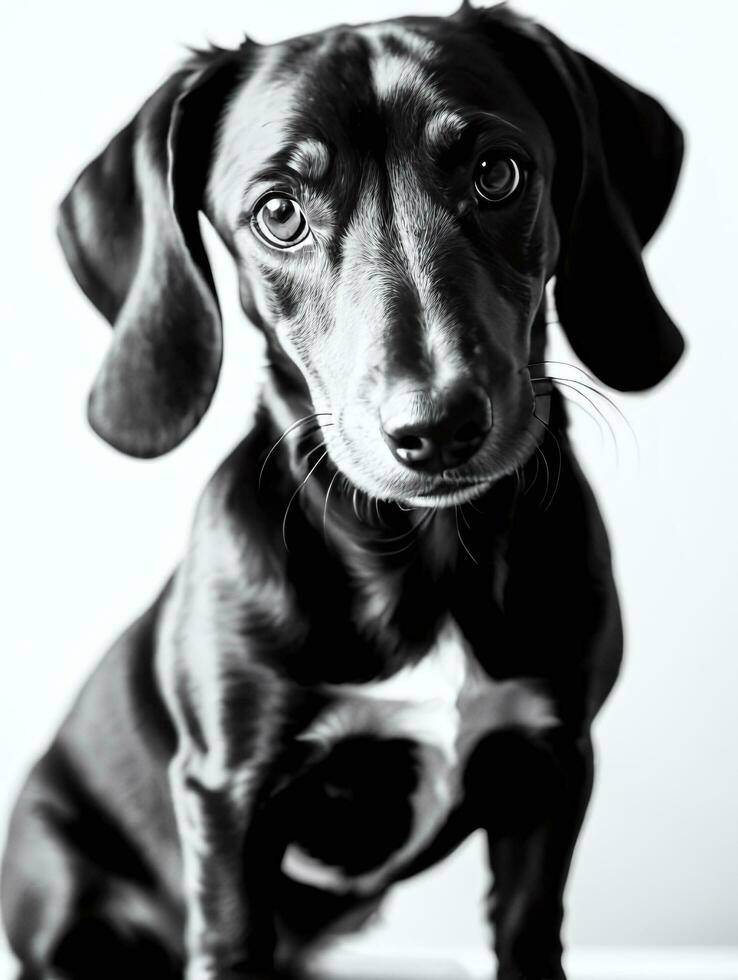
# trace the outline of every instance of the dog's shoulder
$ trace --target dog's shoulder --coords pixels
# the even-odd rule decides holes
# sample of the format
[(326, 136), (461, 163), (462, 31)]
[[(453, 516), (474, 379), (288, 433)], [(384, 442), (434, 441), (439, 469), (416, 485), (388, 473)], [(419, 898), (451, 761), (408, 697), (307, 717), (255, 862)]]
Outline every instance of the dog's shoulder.
[(157, 668), (163, 689), (189, 658), (195, 675), (209, 668), (201, 663), (200, 651), (209, 646), (218, 650), (211, 665), (216, 673), (224, 668), (224, 662), (238, 661), (240, 671), (252, 662), (248, 651), (293, 645), (304, 626), (298, 612), (294, 585), (290, 580), (281, 532), (281, 515), (285, 504), (276, 484), (260, 481), (266, 458), (277, 437), (268, 414), (259, 408), (253, 428), (221, 464), (207, 483), (198, 503), (183, 559), (176, 571), (157, 633)]

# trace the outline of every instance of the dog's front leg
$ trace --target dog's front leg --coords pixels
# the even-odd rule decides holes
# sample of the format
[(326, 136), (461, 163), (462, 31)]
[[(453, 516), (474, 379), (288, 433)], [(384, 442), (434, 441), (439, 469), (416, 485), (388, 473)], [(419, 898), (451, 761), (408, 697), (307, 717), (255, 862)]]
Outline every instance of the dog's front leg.
[(283, 749), (287, 694), (282, 681), (265, 668), (253, 665), (245, 640), (233, 636), (226, 644), (223, 631), (197, 629), (191, 625), (197, 612), (205, 619), (209, 612), (195, 603), (171, 605), (172, 618), (163, 630), (159, 653), (160, 682), (177, 732), (177, 749), (169, 768), (169, 778), (182, 858), (185, 934), (186, 980), (230, 980), (237, 977), (260, 977), (271, 972), (275, 941), (273, 895), (284, 843), (277, 827), (265, 826), (266, 803)]
[(279, 865), (277, 843), (262, 832), (256, 813), (267, 759), (251, 759), (236, 766), (226, 764), (220, 753), (202, 750), (185, 741), (171, 764), (170, 781), (182, 851), (186, 913), (186, 980), (223, 980), (227, 978), (260, 976), (269, 972), (272, 965), (274, 946), (273, 911), (270, 902), (271, 882)]
[[(590, 739), (562, 734), (560, 738), (529, 741), (513, 734), (499, 737), (499, 745), (490, 741), (487, 752), (480, 754), (474, 774), (478, 798), (486, 797), (489, 818), (483, 822), (487, 831), (490, 862), (494, 880), (487, 913), (493, 927), (498, 965), (497, 980), (566, 980), (562, 965), (561, 929), (563, 914), (563, 896), (573, 851), (592, 788), (592, 755)], [(504, 777), (499, 779), (501, 762)]]

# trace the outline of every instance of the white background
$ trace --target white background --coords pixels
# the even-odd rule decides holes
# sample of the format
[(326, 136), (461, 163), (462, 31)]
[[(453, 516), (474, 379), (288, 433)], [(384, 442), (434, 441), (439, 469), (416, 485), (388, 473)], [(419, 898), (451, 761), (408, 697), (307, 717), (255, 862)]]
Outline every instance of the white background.
[[(576, 435), (610, 527), (627, 625), (626, 673), (595, 727), (600, 766), (592, 809), (575, 860), (569, 903), (568, 937), (575, 946), (738, 945), (738, 651), (736, 647), (735, 374), (738, 357), (736, 286), (736, 4), (724, 2), (521, 0), (516, 9), (533, 14), (569, 41), (664, 101), (687, 130), (686, 170), (671, 213), (649, 252), (648, 264), (661, 296), (689, 339), (688, 355), (674, 375), (654, 393), (617, 399), (638, 435), (640, 463), (627, 428), (610, 412), (620, 448), (618, 463), (589, 420), (575, 409)], [(363, 0), (343, 5), (327, 0), (279, 0), (253, 5), (234, 0), (129, 0), (125, 5), (71, 0), (5, 5), (2, 11), (2, 209), (0, 213), (2, 358), (0, 423), (2, 444), (1, 570), (0, 817), (4, 818), (28, 765), (45, 746), (79, 685), (108, 643), (152, 598), (181, 553), (196, 496), (211, 471), (243, 432), (252, 402), (261, 348), (237, 307), (234, 277), (224, 252), (209, 238), (226, 319), (226, 364), (214, 406), (202, 426), (183, 447), (159, 462), (137, 462), (118, 455), (91, 435), (83, 416), (85, 396), (108, 343), (109, 329), (73, 284), (53, 236), (54, 207), (76, 174), (178, 61), (184, 44), (238, 43), (244, 31), (264, 42), (346, 20), (370, 20), (403, 13), (451, 12), (450, 0)], [(481, 843), (473, 840), (454, 860), (397, 891), (371, 944), (447, 947), (484, 942), (479, 903), (486, 882)], [(547, 556), (543, 574), (556, 575), (556, 554)]]

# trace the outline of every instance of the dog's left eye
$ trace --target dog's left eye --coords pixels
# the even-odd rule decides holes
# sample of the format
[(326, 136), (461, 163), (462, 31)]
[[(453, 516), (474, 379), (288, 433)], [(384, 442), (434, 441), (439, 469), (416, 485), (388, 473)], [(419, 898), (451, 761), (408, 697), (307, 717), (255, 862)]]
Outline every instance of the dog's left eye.
[(484, 201), (495, 204), (499, 204), (512, 198), (519, 190), (522, 184), (522, 175), (521, 168), (515, 159), (511, 157), (498, 157), (491, 156), (482, 158), (478, 161), (474, 182), (474, 186), (477, 193)]
[(284, 195), (272, 194), (258, 203), (254, 213), (254, 224), (259, 235), (272, 247), (283, 249), (291, 248), (305, 241), (310, 233), (310, 227), (299, 205), (291, 198)]

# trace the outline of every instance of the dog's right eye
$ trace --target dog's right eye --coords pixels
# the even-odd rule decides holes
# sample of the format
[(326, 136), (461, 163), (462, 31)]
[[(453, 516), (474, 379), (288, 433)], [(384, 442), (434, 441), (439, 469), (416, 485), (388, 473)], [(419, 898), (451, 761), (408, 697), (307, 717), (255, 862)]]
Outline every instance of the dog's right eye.
[(259, 201), (254, 211), (254, 226), (257, 232), (266, 243), (275, 248), (284, 249), (292, 248), (305, 242), (311, 233), (306, 217), (295, 200), (283, 194), (272, 194)]
[(474, 184), (475, 190), (481, 199), (491, 204), (501, 204), (515, 196), (521, 188), (523, 180), (521, 168), (516, 159), (510, 156), (498, 156), (491, 155), (483, 157), (478, 161)]

